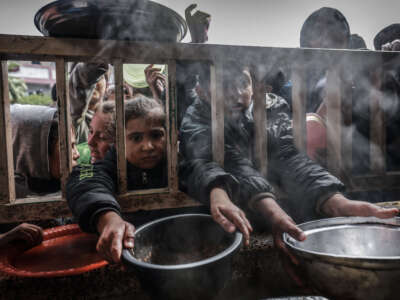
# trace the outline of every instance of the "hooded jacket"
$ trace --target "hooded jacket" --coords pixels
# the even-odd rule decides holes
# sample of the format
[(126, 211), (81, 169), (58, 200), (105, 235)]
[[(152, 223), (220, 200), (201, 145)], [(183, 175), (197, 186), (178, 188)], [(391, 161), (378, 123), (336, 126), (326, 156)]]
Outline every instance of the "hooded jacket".
[(197, 97), (195, 101), (187, 110), (180, 129), (180, 150), (184, 158), (181, 162), (180, 179), (190, 196), (205, 204), (209, 204), (209, 195), (212, 188), (221, 187), (227, 192), (233, 202), (244, 208), (254, 208), (254, 203), (265, 197), (276, 198), (272, 183), (282, 189), (288, 196), (287, 202), (283, 205), (297, 222), (309, 220), (317, 216), (318, 207), (332, 195), (344, 189), (344, 185), (340, 181), (295, 148), (293, 138), (291, 121), (288, 116), (289, 107), (284, 99), (274, 95), (269, 95), (266, 107), (268, 119), (267, 130), (269, 162), (268, 178), (264, 178), (256, 169), (253, 161), (252, 148), (254, 133), (253, 105), (251, 105), (241, 118), (233, 122), (229, 120), (225, 120), (225, 163), (223, 167), (212, 160), (211, 135), (211, 106)]
[(52, 123), (57, 109), (45, 106), (13, 104), (10, 109), (11, 115), (14, 167), (16, 188), (16, 196), (19, 198), (37, 194), (57, 192), (60, 188), (59, 180), (52, 178), (50, 171), (49, 160), (49, 135)]

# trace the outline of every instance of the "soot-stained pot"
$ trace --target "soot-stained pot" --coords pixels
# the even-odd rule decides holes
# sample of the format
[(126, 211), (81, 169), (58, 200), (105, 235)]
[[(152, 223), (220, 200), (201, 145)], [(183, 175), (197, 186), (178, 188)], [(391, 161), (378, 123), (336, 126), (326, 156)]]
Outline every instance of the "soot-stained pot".
[(143, 288), (155, 299), (210, 299), (217, 296), (231, 276), (231, 259), (235, 252), (239, 250), (242, 239), (242, 233), (236, 232), (231, 234), (226, 232), (214, 221), (210, 215), (202, 214), (182, 214), (159, 219), (146, 224), (137, 229), (135, 236), (135, 247), (132, 251), (125, 249), (122, 254), (122, 260), (127, 269), (135, 272), (140, 281)]
[(187, 33), (187, 26), (185, 20), (173, 10), (158, 3), (146, 0), (118, 0), (114, 1), (104, 0), (59, 0), (50, 3), (43, 7), (35, 14), (34, 21), (37, 28), (44, 36), (78, 38), (101, 39), (136, 41), (177, 42), (181, 41)]

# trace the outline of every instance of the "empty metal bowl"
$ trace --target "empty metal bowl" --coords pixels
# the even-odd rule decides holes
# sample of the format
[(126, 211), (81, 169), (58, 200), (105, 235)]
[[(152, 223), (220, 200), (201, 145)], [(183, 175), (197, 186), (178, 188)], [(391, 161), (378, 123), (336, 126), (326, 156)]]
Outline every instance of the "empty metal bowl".
[(332, 299), (397, 299), (400, 291), (398, 281), (400, 277), (400, 218), (383, 219), (360, 217), (343, 217), (318, 220), (300, 224), (299, 227), (306, 233), (307, 239), (302, 242), (297, 241), (285, 233), (283, 238), (287, 246), (298, 259), (300, 263), (299, 267), (305, 276), (307, 283), (322, 295)]
[(133, 251), (125, 249), (122, 254), (122, 259), (125, 266), (135, 272), (140, 281), (143, 288), (155, 299), (213, 299), (231, 277), (231, 259), (234, 253), (238, 250), (242, 240), (242, 234), (238, 232), (231, 234), (224, 231), (221, 226), (214, 222), (210, 215), (202, 214), (182, 214), (159, 219), (146, 224), (137, 229), (135, 236), (135, 246)]

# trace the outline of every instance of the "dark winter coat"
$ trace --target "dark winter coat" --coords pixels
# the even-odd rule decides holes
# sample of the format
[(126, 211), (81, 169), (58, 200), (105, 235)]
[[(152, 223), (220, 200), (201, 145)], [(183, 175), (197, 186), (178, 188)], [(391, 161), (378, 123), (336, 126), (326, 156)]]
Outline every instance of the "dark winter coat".
[(231, 199), (242, 207), (253, 207), (254, 202), (268, 196), (275, 198), (275, 192), (269, 180), (284, 190), (288, 196), (287, 206), (293, 218), (299, 222), (311, 219), (316, 216), (316, 207), (335, 193), (343, 190), (344, 186), (340, 181), (295, 148), (293, 140), (291, 121), (288, 116), (289, 109), (287, 103), (282, 98), (272, 95), (266, 105), (268, 123), (267, 127), (268, 139), (268, 160), (269, 164), (268, 179), (264, 178), (255, 168), (252, 155), (252, 147), (254, 135), (254, 120), (251, 106), (239, 121), (225, 121), (225, 163), (224, 168), (212, 160), (211, 139), (211, 109), (209, 104), (202, 101), (198, 98), (187, 110), (180, 129), (180, 150), (184, 158), (181, 162), (181, 173), (180, 178), (186, 180), (182, 182), (186, 187), (189, 195), (206, 204), (209, 204), (209, 193), (213, 187), (220, 187), (226, 190)]
[[(89, 232), (96, 232), (97, 218), (101, 212), (112, 210), (120, 214), (120, 207), (115, 197), (117, 190), (117, 159), (116, 150), (113, 146), (103, 160), (90, 165), (82, 165), (74, 168), (68, 180), (67, 187), (67, 198), (68, 204), (74, 216), (83, 230)], [(134, 190), (167, 187), (167, 173), (166, 162), (162, 160), (155, 168), (148, 170), (138, 168), (127, 162), (127, 185), (129, 190)]]

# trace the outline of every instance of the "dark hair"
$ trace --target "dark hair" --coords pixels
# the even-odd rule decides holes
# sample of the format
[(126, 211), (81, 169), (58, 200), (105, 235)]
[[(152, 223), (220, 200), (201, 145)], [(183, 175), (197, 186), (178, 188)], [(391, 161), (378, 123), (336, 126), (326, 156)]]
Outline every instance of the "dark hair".
[(350, 35), (350, 28), (348, 23), (346, 19), (342, 13), (338, 10), (333, 8), (327, 7), (322, 7), (311, 14), (305, 21), (301, 29), (300, 36), (300, 47), (307, 47), (311, 49), (312, 45), (311, 41), (320, 35), (319, 32), (321, 30), (328, 30), (329, 34), (333, 37), (337, 37), (341, 35), (347, 39), (347, 43), (349, 43)]
[[(160, 102), (152, 98), (150, 98), (140, 94), (131, 99), (125, 100), (124, 104), (125, 110), (125, 125), (130, 120), (141, 118), (149, 119), (165, 127), (166, 116), (165, 112), (164, 107)], [(107, 134), (115, 136), (116, 128), (116, 120), (114, 117), (107, 129)], [(152, 112), (150, 116), (149, 114)]]
[(115, 102), (113, 101), (103, 101), (105, 102), (100, 102), (95, 105), (94, 112), (100, 111), (101, 112), (104, 114), (113, 114), (115, 117)]
[[(129, 100), (125, 101), (125, 120), (126, 124), (129, 120), (140, 118), (150, 118), (162, 125), (165, 126), (165, 121), (166, 117), (164, 108), (162, 104), (158, 101), (152, 98), (149, 98), (143, 95), (138, 95), (133, 98)], [(149, 112), (155, 112), (150, 117)]]
[(367, 49), (367, 48), (366, 44), (364, 40), (360, 35), (356, 34), (351, 34), (350, 38), (350, 42), (349, 47), (351, 49)]
[(374, 41), (374, 46), (375, 50), (381, 50), (382, 45), (386, 44), (386, 43), (394, 41), (396, 39), (400, 39), (400, 23), (394, 23), (382, 29), (375, 37), (373, 43)]

